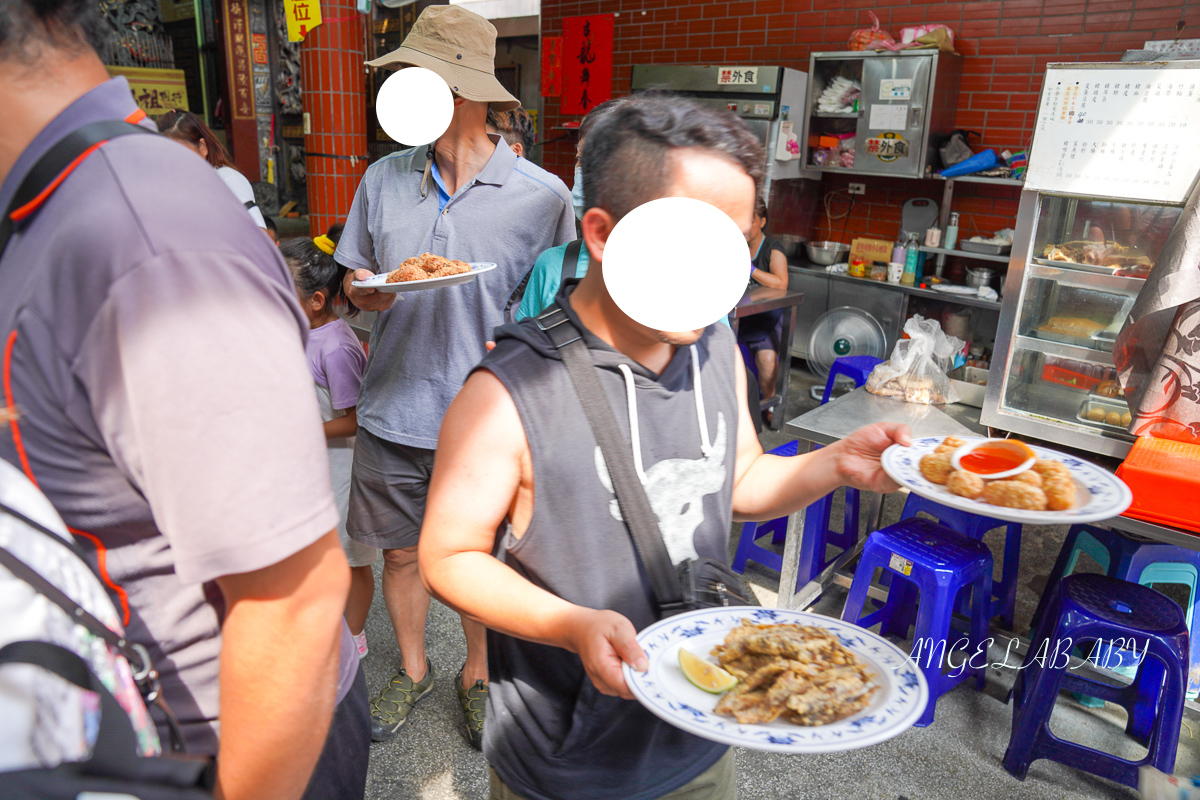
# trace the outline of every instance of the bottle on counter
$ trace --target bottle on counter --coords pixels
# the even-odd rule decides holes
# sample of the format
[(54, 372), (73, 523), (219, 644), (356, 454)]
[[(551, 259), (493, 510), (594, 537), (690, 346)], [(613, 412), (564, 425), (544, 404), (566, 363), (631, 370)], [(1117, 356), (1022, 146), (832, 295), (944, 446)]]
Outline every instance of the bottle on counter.
[(958, 234), (959, 212), (951, 212), (949, 221), (944, 238), (944, 249), (951, 250), (955, 249), (957, 242)]
[(901, 231), (894, 246), (892, 254), (891, 262), (900, 263), (904, 263), (906, 252), (906, 237), (903, 231)]
[(910, 233), (905, 249), (904, 269), (900, 281), (902, 285), (913, 286), (916, 279), (916, 272), (920, 253), (916, 233)]

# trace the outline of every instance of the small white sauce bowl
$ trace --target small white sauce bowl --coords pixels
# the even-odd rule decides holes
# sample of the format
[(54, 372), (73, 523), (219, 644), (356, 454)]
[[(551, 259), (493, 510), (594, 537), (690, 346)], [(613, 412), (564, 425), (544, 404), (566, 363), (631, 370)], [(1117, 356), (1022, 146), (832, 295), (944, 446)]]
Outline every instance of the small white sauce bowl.
[[(1025, 444), (1019, 441), (1003, 439), (988, 439), (982, 441), (966, 444), (954, 451), (951, 457), (951, 464), (954, 469), (969, 472), (987, 480), (1000, 480), (1010, 478), (1022, 473), (1032, 468), (1037, 459)], [(987, 445), (990, 448), (1011, 450), (1019, 455), (1028, 455), (1027, 459), (1017, 467), (1005, 471), (993, 473), (980, 473), (967, 469), (963, 469), (960, 464), (962, 458), (980, 447)]]

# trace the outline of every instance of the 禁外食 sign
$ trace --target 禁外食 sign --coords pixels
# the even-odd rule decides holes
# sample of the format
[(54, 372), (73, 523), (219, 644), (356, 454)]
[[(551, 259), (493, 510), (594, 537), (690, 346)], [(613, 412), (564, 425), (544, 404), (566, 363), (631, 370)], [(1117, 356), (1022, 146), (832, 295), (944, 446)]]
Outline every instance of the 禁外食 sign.
[(189, 110), (184, 70), (117, 66), (107, 66), (110, 76), (124, 76), (129, 83), (132, 95), (140, 108), (150, 117), (157, 117), (171, 110)]

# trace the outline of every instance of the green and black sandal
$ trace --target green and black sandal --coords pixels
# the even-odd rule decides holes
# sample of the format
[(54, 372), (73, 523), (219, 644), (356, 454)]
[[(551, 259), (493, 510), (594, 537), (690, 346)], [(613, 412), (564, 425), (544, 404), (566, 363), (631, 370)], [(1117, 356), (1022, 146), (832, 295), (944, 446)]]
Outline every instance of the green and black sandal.
[(389, 681), (380, 694), (370, 703), (371, 731), (372, 741), (380, 742), (392, 739), (398, 734), (416, 703), (429, 693), (432, 689), (434, 678), (432, 663), (427, 658), (427, 674), (420, 682), (414, 682), (403, 668)]
[(455, 682), (459, 700), (464, 714), (466, 738), (471, 746), (477, 750), (481, 750), (483, 730), (488, 689), (487, 684), (482, 680), (477, 680), (470, 688), (463, 688), (462, 681), (462, 670), (460, 669)]

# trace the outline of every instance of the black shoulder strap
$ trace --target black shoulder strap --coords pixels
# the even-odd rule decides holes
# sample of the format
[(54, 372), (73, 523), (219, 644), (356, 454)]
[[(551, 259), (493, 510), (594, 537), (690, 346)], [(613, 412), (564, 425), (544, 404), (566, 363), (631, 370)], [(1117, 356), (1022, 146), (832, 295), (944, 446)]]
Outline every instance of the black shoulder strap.
[(577, 270), (578, 262), (583, 242), (583, 239), (576, 239), (567, 245), (564, 255), (561, 271), (560, 286), (568, 280), (577, 277)]
[(2, 254), (18, 222), (12, 218), (12, 214), (32, 201), (57, 179), (76, 159), (90, 148), (119, 136), (135, 133), (152, 133), (138, 124), (115, 120), (97, 122), (82, 126), (58, 141), (43, 155), (24, 178), (0, 221), (0, 254)]
[(662, 537), (655, 514), (635, 469), (630, 448), (622, 439), (615, 417), (596, 374), (593, 362), (580, 332), (556, 302), (536, 318), (537, 325), (547, 333), (560, 353), (605, 461), (621, 512), (658, 604), (662, 607), (680, 602), (683, 596), (682, 588)]
[(248, 210), (255, 208), (258, 204), (253, 200), (248, 200), (243, 203), (244, 207)]

